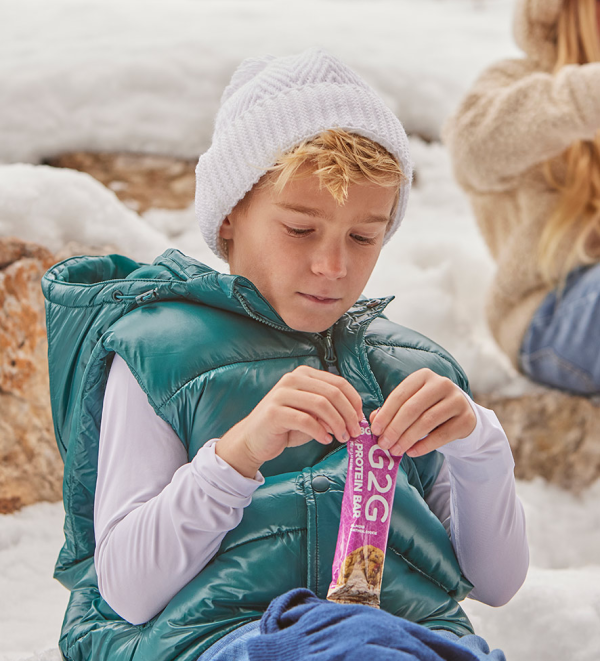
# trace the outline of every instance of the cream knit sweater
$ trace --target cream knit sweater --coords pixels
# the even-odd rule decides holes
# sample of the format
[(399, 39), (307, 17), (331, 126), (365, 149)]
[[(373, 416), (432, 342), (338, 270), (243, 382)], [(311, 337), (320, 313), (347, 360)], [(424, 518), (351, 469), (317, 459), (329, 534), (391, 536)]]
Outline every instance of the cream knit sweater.
[[(563, 0), (517, 0), (514, 27), (516, 42), (527, 53), (525, 58), (501, 61), (483, 72), (456, 112), (443, 127), (442, 137), (451, 154), (456, 178), (469, 197), (482, 234), (497, 264), (497, 271), (486, 302), (486, 316), (495, 339), (517, 368), (519, 349), (525, 332), (535, 311), (551, 288), (543, 283), (536, 261), (538, 241), (545, 223), (556, 207), (558, 195), (547, 183), (541, 167), (545, 161), (560, 154), (574, 141), (591, 139), (600, 127), (600, 63), (564, 66), (555, 76), (550, 73), (556, 58), (556, 47), (552, 34)], [(593, 237), (589, 249), (600, 261), (600, 237)]]

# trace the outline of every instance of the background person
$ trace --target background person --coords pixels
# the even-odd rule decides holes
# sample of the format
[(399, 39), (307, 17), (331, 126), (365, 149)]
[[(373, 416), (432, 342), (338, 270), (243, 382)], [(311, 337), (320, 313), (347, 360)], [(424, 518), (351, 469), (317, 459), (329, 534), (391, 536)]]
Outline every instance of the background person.
[(596, 0), (517, 0), (514, 24), (514, 35), (526, 57), (499, 62), (483, 72), (444, 129), (443, 138), (450, 151), (457, 180), (469, 196), (479, 227), (498, 266), (486, 303), (487, 318), (494, 337), (516, 367), (538, 382), (588, 396), (600, 392), (600, 149), (600, 2)]

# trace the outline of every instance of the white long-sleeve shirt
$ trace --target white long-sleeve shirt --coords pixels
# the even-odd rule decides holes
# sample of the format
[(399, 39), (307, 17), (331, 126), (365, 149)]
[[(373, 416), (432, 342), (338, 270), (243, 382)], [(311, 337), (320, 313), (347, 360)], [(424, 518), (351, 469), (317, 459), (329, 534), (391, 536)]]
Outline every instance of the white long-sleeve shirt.
[[(114, 611), (133, 624), (145, 623), (160, 611), (213, 557), (226, 533), (237, 526), (256, 489), (265, 482), (259, 470), (253, 478), (244, 477), (214, 452), (215, 438), (207, 442), (191, 461), (173, 429), (157, 415), (123, 359), (116, 354), (110, 371), (103, 404), (94, 510), (96, 548), (94, 558), (100, 593)], [(447, 529), (463, 573), (475, 586), (469, 596), (491, 605), (503, 605), (516, 593), (526, 577), (529, 559), (523, 508), (515, 493), (514, 462), (509, 443), (493, 411), (480, 407), (465, 394), (477, 417), (476, 429), (466, 438), (454, 441), (438, 449), (446, 456), (443, 466), (426, 502)]]

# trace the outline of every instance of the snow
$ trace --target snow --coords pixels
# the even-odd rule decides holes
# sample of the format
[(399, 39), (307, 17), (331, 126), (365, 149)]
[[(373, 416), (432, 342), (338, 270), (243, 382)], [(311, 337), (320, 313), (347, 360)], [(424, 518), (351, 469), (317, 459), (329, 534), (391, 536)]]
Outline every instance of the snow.
[(168, 241), (164, 234), (150, 227), (134, 212), (121, 203), (115, 194), (89, 175), (70, 169), (24, 164), (0, 165), (0, 203), (2, 211), (0, 218), (0, 236), (15, 235), (41, 244), (55, 252), (71, 241), (88, 246), (114, 246), (134, 256), (158, 254), (168, 247)]
[[(136, 151), (195, 158), (208, 147), (219, 96), (242, 58), (269, 52), (282, 56), (315, 45), (324, 46), (362, 74), (382, 95), (411, 134), (411, 149), (418, 177), (403, 225), (383, 252), (365, 292), (368, 296), (396, 295), (386, 312), (391, 319), (424, 333), (449, 350), (465, 368), (474, 391), (516, 395), (537, 388), (516, 373), (491, 339), (483, 314), (484, 294), (495, 270), (465, 197), (453, 181), (447, 151), (436, 139), (442, 123), (485, 64), (518, 54), (510, 33), (512, 0), (307, 0), (300, 2), (269, 0), (52, 0), (22, 0), (3, 4), (0, 29), (0, 236), (14, 235), (43, 244), (55, 252), (70, 241), (93, 247), (108, 246), (141, 261), (150, 261), (171, 245), (219, 270), (227, 267), (207, 249), (195, 222), (193, 207), (179, 211), (152, 209), (140, 216), (120, 202), (114, 193), (84, 173), (44, 166), (43, 159), (71, 150)], [(504, 649), (510, 661), (597, 661), (600, 657), (600, 481), (578, 498), (538, 480), (517, 485), (526, 510), (532, 563), (525, 585), (509, 604), (497, 610), (467, 599), (465, 606), (478, 631), (492, 646)], [(69, 593), (51, 576), (62, 541), (62, 503), (41, 503), (0, 518), (0, 661), (59, 661), (57, 641)]]
[(143, 151), (195, 158), (209, 146), (215, 112), (223, 89), (241, 59), (270, 52), (281, 56), (312, 46), (323, 46), (343, 59), (374, 86), (411, 131), (436, 138), (441, 122), (485, 63), (518, 53), (509, 36), (511, 0), (310, 0), (281, 2), (277, 0), (169, 0), (21, 0), (3, 3), (0, 25), (0, 85), (3, 101), (0, 116), (0, 162), (35, 162), (66, 150)]
[(55, 562), (64, 539), (62, 530), (64, 511), (61, 503), (47, 503), (43, 502), (27, 507), (13, 515), (0, 515), (0, 661), (14, 661), (57, 647), (59, 633), (70, 592), (52, 577)]

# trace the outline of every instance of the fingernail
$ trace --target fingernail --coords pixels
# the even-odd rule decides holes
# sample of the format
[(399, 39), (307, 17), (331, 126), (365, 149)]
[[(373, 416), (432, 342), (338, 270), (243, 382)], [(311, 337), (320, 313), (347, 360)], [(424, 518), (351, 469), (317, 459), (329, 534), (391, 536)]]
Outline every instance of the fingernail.
[(344, 441), (348, 441), (349, 439), (349, 434), (346, 432), (344, 432), (342, 436), (342, 438)]
[(389, 449), (389, 448), (392, 444), (390, 440), (385, 437), (383, 437), (378, 439), (378, 445), (384, 449)]

